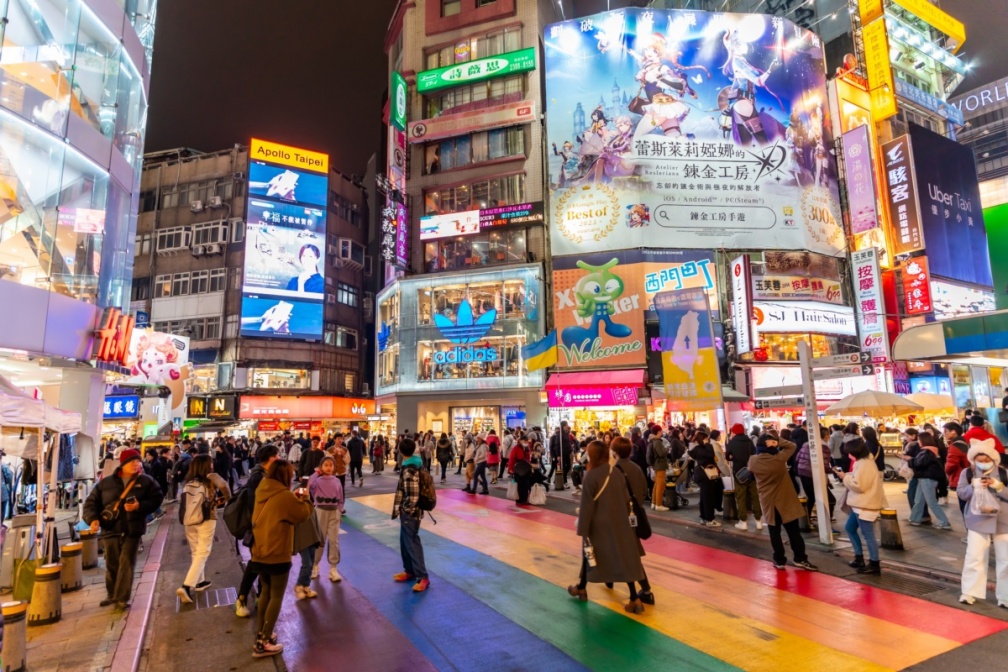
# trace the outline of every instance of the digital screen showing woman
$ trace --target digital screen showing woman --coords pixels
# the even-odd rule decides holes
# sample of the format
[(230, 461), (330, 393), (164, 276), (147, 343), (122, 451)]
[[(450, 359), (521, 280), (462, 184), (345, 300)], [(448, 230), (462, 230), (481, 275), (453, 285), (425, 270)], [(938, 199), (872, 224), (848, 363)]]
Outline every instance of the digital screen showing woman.
[(314, 293), (324, 293), (324, 279), (317, 269), (321, 256), (319, 249), (313, 244), (305, 244), (300, 248), (298, 259), (302, 270), (298, 275), (290, 278), (285, 289), (292, 291)]

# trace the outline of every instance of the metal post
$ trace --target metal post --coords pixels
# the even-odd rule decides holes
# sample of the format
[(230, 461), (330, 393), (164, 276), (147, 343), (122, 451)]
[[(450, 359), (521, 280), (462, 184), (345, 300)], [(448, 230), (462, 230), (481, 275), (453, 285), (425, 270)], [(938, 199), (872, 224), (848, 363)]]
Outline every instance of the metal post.
[(57, 509), (58, 495), (58, 463), (60, 451), (60, 435), (53, 433), (49, 452), (51, 456), (50, 485), (47, 501), (47, 508), (45, 517), (44, 544), (45, 559), (49, 562), (56, 562), (58, 558), (58, 541), (55, 523), (55, 514)]
[(810, 344), (802, 339), (799, 343), (799, 352), (806, 417), (808, 423), (810, 459), (820, 541), (828, 546), (833, 544), (832, 529), (826, 496), (828, 485), (824, 468), (818, 411), (812, 374)]

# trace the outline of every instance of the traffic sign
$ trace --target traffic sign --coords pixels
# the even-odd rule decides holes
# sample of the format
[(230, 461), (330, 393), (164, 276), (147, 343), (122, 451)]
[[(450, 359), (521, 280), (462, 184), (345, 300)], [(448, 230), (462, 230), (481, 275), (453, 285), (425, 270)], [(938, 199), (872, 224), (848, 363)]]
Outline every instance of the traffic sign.
[(850, 377), (874, 375), (874, 366), (870, 364), (859, 364), (833, 368), (821, 369), (812, 369), (812, 380), (816, 381)]
[(755, 410), (764, 410), (780, 408), (791, 408), (804, 406), (804, 397), (798, 396), (796, 397), (789, 397), (774, 399), (760, 399), (754, 400), (754, 404)]
[(848, 365), (871, 363), (872, 359), (871, 353), (867, 352), (860, 352), (856, 353), (851, 353), (827, 356), (812, 359), (811, 364), (812, 368), (832, 367)]
[(756, 389), (753, 393), (754, 399), (762, 399), (792, 396), (799, 396), (803, 394), (803, 389), (802, 385), (788, 385), (779, 387)]

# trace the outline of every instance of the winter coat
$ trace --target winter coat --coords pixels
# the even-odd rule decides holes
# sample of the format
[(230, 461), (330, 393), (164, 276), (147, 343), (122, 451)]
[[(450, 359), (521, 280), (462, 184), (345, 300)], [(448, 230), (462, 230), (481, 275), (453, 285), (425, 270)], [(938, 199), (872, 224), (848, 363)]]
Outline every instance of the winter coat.
[(322, 543), (322, 535), (315, 512), (315, 507), (308, 503), (310, 512), (306, 519), (295, 524), (293, 528), (293, 538), (292, 555), (298, 554), (304, 549), (314, 547)]
[(755, 454), (755, 445), (751, 439), (744, 434), (733, 435), (727, 443), (725, 449), (726, 455), (729, 460), (733, 472), (737, 474), (737, 472), (747, 465), (750, 457)]
[(587, 537), (594, 550), (596, 567), (588, 567), (588, 581), (595, 583), (622, 583), (641, 580), (645, 577), (636, 533), (630, 526), (628, 510), (629, 495), (623, 476), (611, 466), (603, 465), (587, 471), (583, 480), (580, 510), (577, 523), (577, 533), (583, 537)]
[[(135, 477), (135, 483), (119, 507), (118, 519), (110, 525), (101, 520), (101, 513), (105, 507), (115, 503), (123, 493), (127, 482), (123, 477), (120, 467), (111, 477), (101, 479), (94, 487), (84, 503), (83, 520), (89, 524), (95, 520), (99, 520), (103, 531), (107, 533), (117, 533), (132, 537), (141, 537), (146, 531), (146, 518), (157, 510), (164, 497), (160, 487), (154, 479), (142, 473)], [(131, 512), (124, 509), (125, 499), (136, 497), (139, 508)]]
[(446, 439), (439, 439), (436, 446), (436, 458), (438, 462), (446, 463), (450, 461), (452, 457), (452, 449), (451, 442)]
[[(975, 470), (972, 465), (961, 473), (958, 486), (956, 491), (959, 498), (968, 501), (964, 513), (966, 528), (971, 531), (983, 534), (1008, 534), (1008, 487), (1004, 488), (997, 494), (992, 487), (990, 491), (998, 497), (999, 511), (997, 515), (984, 516), (972, 514), (969, 503), (974, 494), (972, 479), (976, 477)], [(997, 476), (1002, 482), (1008, 484), (1008, 472), (1002, 467), (996, 467)]]
[(653, 436), (649, 443), (648, 450), (648, 460), (650, 464), (654, 469), (656, 473), (667, 471), (669, 465), (668, 454), (668, 450), (661, 438)]
[(888, 506), (887, 500), (883, 486), (883, 479), (873, 459), (869, 458), (856, 460), (853, 465), (852, 471), (844, 475), (843, 482), (848, 489), (847, 504), (854, 509), (863, 509), (874, 513)]
[(945, 475), (944, 466), (937, 455), (927, 448), (921, 447), (920, 451), (914, 457), (911, 461), (911, 466), (913, 470), (915, 479), (929, 479), (937, 482), (941, 482)]
[(266, 564), (277, 564), (290, 562), (294, 547), (294, 526), (308, 518), (312, 512), (308, 502), (299, 500), (292, 491), (275, 479), (265, 477), (257, 488), (255, 498), (256, 502), (252, 518), (254, 542), (252, 549), (252, 561)]
[(960, 476), (963, 470), (967, 469), (970, 465), (966, 453), (953, 443), (949, 444), (945, 467), (945, 472), (948, 478), (949, 488), (957, 488), (959, 483)]
[(748, 463), (748, 469), (754, 476), (762, 510), (764, 524), (775, 525), (779, 512), (782, 523), (787, 523), (798, 519), (805, 515), (805, 510), (800, 501), (788, 471), (787, 462), (797, 449), (794, 443), (781, 439), (779, 443), (779, 449), (776, 454), (760, 453), (751, 457)]

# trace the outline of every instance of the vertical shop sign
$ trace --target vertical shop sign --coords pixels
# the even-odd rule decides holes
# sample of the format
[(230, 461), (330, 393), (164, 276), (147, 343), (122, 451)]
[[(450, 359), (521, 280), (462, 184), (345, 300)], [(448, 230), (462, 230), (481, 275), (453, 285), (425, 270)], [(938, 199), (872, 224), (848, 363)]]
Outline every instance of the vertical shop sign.
[(407, 123), (407, 83), (403, 77), (399, 72), (393, 71), (391, 75), (391, 82), (390, 89), (392, 93), (391, 100), (391, 106), (390, 121), (392, 125), (400, 131), (405, 131)]
[(852, 274), (858, 330), (862, 351), (871, 353), (873, 362), (881, 363), (889, 360), (889, 345), (885, 314), (878, 254), (874, 247), (851, 253)]
[(753, 311), (751, 289), (751, 268), (749, 259), (746, 254), (733, 259), (730, 266), (732, 293), (732, 319), (736, 334), (736, 353), (740, 355), (752, 351), (753, 347), (752, 320)]
[(902, 268), (902, 278), (906, 311), (910, 315), (926, 314), (932, 311), (932, 304), (927, 257), (921, 256), (908, 260)]
[(858, 234), (870, 230), (878, 226), (878, 215), (876, 207), (874, 179), (872, 165), (869, 133), (869, 129), (866, 124), (843, 134), (843, 153), (847, 176), (847, 188), (852, 234)]
[(893, 252), (897, 255), (918, 251), (924, 247), (912, 153), (909, 136), (904, 135), (883, 145), (882, 149), (887, 186), (887, 199), (889, 215), (894, 229)]
[(678, 411), (698, 411), (715, 409), (722, 406), (721, 383), (708, 300), (705, 291), (698, 289), (673, 292), (663, 292), (655, 295), (654, 304), (659, 320), (660, 337), (664, 343), (671, 343), (671, 347), (662, 351), (662, 366), (665, 389), (669, 408)]
[(866, 68), (869, 81), (872, 119), (878, 123), (897, 114), (897, 106), (892, 68), (890, 63), (888, 37), (884, 19), (878, 19), (863, 25), (862, 34), (865, 53)]
[(407, 208), (404, 204), (400, 203), (395, 204), (396, 213), (395, 217), (396, 223), (395, 246), (395, 263), (402, 268), (407, 268), (409, 257), (409, 221)]

